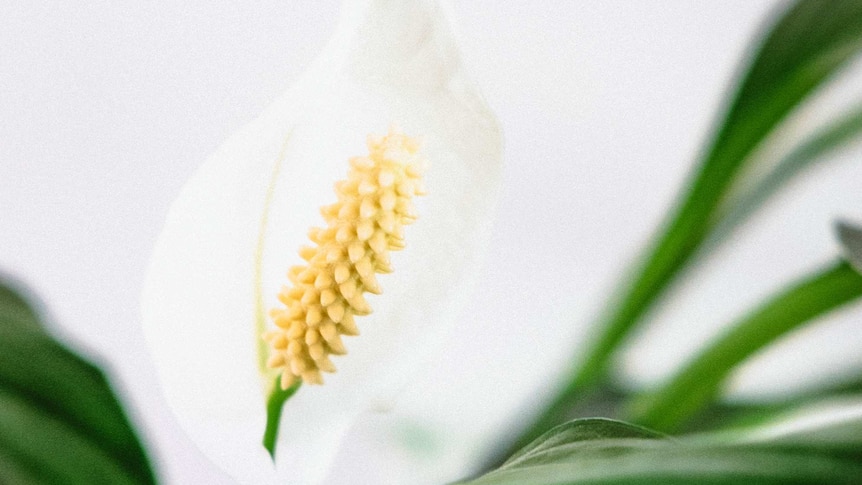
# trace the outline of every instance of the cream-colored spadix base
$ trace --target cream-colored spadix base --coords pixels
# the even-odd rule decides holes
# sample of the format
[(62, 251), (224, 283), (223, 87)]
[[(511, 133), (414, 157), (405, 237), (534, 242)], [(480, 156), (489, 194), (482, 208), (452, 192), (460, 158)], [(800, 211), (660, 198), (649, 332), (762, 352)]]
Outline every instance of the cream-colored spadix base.
[(281, 388), (286, 389), (299, 379), (308, 384), (323, 384), (322, 372), (335, 372), (336, 368), (329, 358), (330, 354), (341, 355), (347, 352), (340, 336), (357, 336), (359, 332), (354, 315), (368, 315), (372, 310), (362, 293), (382, 293), (374, 273), (391, 273), (388, 251), (404, 249), (403, 226), (412, 223), (416, 217), (411, 199), (415, 195), (423, 195), (421, 172), (424, 161), (418, 154), (419, 143), (394, 129), (384, 137), (368, 137), (369, 156), (351, 158), (347, 179), (336, 184), (337, 202), (320, 210), (328, 226), (324, 229), (312, 228), (308, 236), (316, 246), (305, 246), (298, 251), (308, 265), (293, 266), (287, 274), (292, 285), (283, 287), (278, 297), (285, 307), (273, 309), (271, 315), (277, 329), (266, 332), (263, 338), (269, 343), (271, 351), (267, 366), (281, 370)]

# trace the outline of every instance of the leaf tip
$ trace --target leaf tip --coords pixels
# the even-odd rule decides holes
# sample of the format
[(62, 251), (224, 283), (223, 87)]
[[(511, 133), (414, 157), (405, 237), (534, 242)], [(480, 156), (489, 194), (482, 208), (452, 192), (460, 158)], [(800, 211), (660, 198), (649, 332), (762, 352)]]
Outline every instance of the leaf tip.
[(862, 226), (843, 220), (838, 220), (835, 224), (835, 228), (845, 259), (858, 271), (862, 274)]

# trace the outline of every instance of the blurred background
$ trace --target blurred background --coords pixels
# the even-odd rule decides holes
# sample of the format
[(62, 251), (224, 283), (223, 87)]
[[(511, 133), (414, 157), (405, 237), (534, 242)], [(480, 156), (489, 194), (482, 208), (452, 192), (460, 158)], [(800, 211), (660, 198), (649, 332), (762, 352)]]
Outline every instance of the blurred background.
[[(466, 66), (500, 120), (506, 139), (505, 182), (487, 264), (463, 321), (437, 365), (423, 370), (390, 414), (365, 415), (352, 430), (332, 470), (330, 483), (439, 482), (472, 472), (491, 447), (550, 396), (557, 378), (619, 277), (660, 222), (702, 148), (749, 45), (779, 1), (533, 2), (462, 0), (453, 3), (454, 20)], [(263, 1), (254, 3), (157, 1), (131, 5), (101, 1), (82, 3), (4, 0), (0, 5), (0, 269), (23, 280), (42, 299), (60, 337), (105, 365), (141, 432), (164, 483), (232, 483), (185, 439), (161, 396), (139, 325), (139, 296), (148, 258), (170, 203), (195, 169), (228, 135), (255, 117), (309, 65), (335, 28), (340, 1), (332, 0)], [(838, 254), (830, 223), (839, 216), (862, 221), (862, 144), (856, 142), (780, 194), (661, 306), (618, 364), (624, 382), (633, 385), (655, 384), (728, 322), (788, 281), (829, 261)], [(745, 366), (734, 378), (733, 398), (763, 399), (862, 370), (862, 309), (856, 304), (792, 336)], [(786, 151), (793, 140), (862, 100), (862, 65), (857, 61), (772, 141), (769, 150)]]

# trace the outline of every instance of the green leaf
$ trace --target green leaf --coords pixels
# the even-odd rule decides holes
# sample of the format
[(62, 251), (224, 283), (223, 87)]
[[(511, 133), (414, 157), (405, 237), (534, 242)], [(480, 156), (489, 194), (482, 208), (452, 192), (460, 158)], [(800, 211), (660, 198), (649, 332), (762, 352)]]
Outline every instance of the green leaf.
[(582, 458), (534, 466), (495, 471), (466, 484), (473, 485), (569, 485), (592, 484), (725, 484), (729, 485), (744, 484), (857, 484), (862, 472), (862, 466), (853, 461), (824, 454), (815, 454), (802, 451), (769, 448), (763, 449), (754, 446), (738, 447), (727, 446), (691, 447), (669, 445), (652, 448), (622, 444), (615, 455), (596, 455), (589, 453)]
[(850, 263), (856, 270), (862, 272), (862, 227), (857, 226), (846, 222), (839, 222), (837, 225), (837, 232), (844, 251), (845, 256)]
[(862, 374), (840, 377), (832, 376), (813, 388), (772, 400), (764, 401), (759, 399), (754, 401), (741, 400), (712, 402), (690, 425), (684, 428), (686, 432), (701, 432), (724, 428), (741, 428), (750, 427), (793, 411), (804, 408), (827, 399), (854, 399), (862, 395)]
[(40, 329), (39, 319), (33, 310), (21, 296), (12, 289), (0, 283), (0, 321), (5, 325), (13, 326), (31, 330), (36, 330)]
[(833, 396), (775, 410), (762, 410), (724, 426), (721, 430), (702, 435), (702, 440), (744, 443), (775, 443), (791, 447), (802, 447), (855, 457), (858, 461), (862, 462), (862, 394)]
[(576, 420), (544, 435), (501, 467), (464, 485), (663, 484), (786, 484), (857, 483), (862, 473), (862, 463), (815, 447), (809, 447), (801, 439), (790, 445), (779, 441), (751, 442), (730, 442), (727, 434), (676, 440), (662, 439), (660, 434), (626, 423), (600, 419)]
[(589, 358), (574, 382), (582, 386), (592, 383), (603, 370), (610, 355), (677, 274), (687, 263), (708, 234), (720, 202), (730, 189), (751, 153), (780, 122), (817, 87), (844, 66), (862, 49), (862, 3), (855, 0), (833, 1), (826, 9), (819, 0), (801, 0), (789, 9), (769, 33), (756, 55), (736, 94), (711, 146), (680, 200), (676, 213), (653, 245), (644, 263), (629, 284), (617, 307), (600, 326), (602, 332), (589, 353)]
[(683, 369), (658, 391), (635, 402), (633, 411), (633, 421), (662, 430), (673, 430), (704, 408), (718, 393), (721, 384), (737, 365), (780, 337), (821, 315), (862, 296), (862, 276), (843, 261), (806, 278), (774, 297), (728, 330), (725, 334), (700, 351)]
[(619, 447), (621, 443), (635, 443), (629, 440), (640, 440), (665, 439), (666, 435), (638, 426), (620, 421), (602, 418), (588, 418), (571, 421), (558, 426), (550, 430), (516, 453), (503, 464), (500, 469), (529, 466), (537, 464), (559, 461), (563, 456), (580, 452), (581, 447), (592, 451), (605, 448), (606, 443), (611, 452)]
[(773, 195), (795, 178), (819, 163), (824, 163), (831, 160), (828, 156), (862, 134), (862, 107), (858, 107), (840, 119), (833, 122), (813, 135), (807, 140), (801, 143), (778, 163), (772, 170), (755, 183), (752, 187), (733, 197), (719, 209), (716, 226), (699, 257), (704, 257), (707, 250), (718, 247), (744, 222), (754, 213)]
[(612, 356), (642, 318), (690, 262), (716, 224), (721, 201), (729, 195), (750, 161), (750, 155), (785, 118), (814, 91), (849, 63), (862, 49), (862, 3), (857, 0), (836, 0), (826, 4), (818, 0), (799, 0), (791, 5), (776, 21), (755, 51), (737, 89), (729, 101), (726, 114), (716, 127), (715, 133), (693, 175), (681, 192), (674, 210), (652, 242), (638, 265), (615, 292), (617, 296), (597, 324), (586, 349), (579, 351), (573, 360), (582, 364), (574, 368), (563, 390), (515, 442), (516, 450), (550, 427), (563, 421), (568, 409), (604, 379)]
[(87, 484), (93, 483), (116, 484), (153, 484), (154, 477), (143, 449), (102, 372), (53, 340), (38, 323), (35, 315), (22, 298), (0, 282), (0, 404), (0, 482), (29, 484), (44, 483)]

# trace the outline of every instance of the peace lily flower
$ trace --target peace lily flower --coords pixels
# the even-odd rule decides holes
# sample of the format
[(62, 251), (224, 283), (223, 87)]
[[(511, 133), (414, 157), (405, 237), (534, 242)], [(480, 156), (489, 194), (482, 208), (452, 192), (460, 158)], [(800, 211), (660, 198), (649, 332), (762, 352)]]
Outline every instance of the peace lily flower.
[[(169, 403), (185, 431), (211, 460), (243, 483), (313, 483), (323, 478), (341, 438), (359, 413), (389, 407), (416, 368), (429, 360), (457, 318), (478, 266), (478, 254), (487, 238), (491, 211), (500, 179), (501, 139), (497, 123), (478, 93), (470, 88), (443, 12), (436, 0), (347, 0), (336, 34), (321, 56), (301, 79), (258, 118), (235, 134), (197, 170), (172, 206), (147, 272), (142, 305), (145, 333)], [(400, 223), (417, 221), (384, 242), (391, 254), (377, 272), (393, 269), (391, 274), (375, 274), (378, 289), (360, 267), (362, 257), (374, 253), (372, 239), (380, 237), (354, 225), (343, 241), (364, 243), (355, 255), (348, 246), (341, 255), (351, 262), (351, 280), (365, 290), (368, 308), (353, 308), (352, 323), (340, 312), (310, 315), (315, 311), (305, 309), (301, 317), (305, 326), (338, 324), (338, 334), (345, 337), (336, 344), (332, 328), (297, 335), (289, 353), (291, 283), (315, 283), (301, 269), (313, 266), (309, 228), (325, 228), (338, 214), (330, 208), (351, 190), (347, 171), (361, 169), (380, 151), (378, 159), (398, 162), (417, 184), (418, 171), (410, 167), (419, 159), (428, 160), (422, 180), (428, 195), (415, 200), (415, 213), (400, 200), (383, 202), (378, 196), (378, 206), (398, 211)], [(286, 387), (303, 380), (306, 384), (284, 404), (273, 461), (260, 441), (266, 424), (266, 397), (274, 391), (277, 378)], [(388, 175), (377, 177), (382, 191), (403, 182)], [(392, 131), (386, 139), (367, 135), (385, 135), (390, 124), (398, 124), (404, 135)], [(343, 270), (330, 266), (332, 278), (343, 279)], [(336, 227), (330, 239), (343, 239)], [(325, 239), (316, 229), (311, 238)]]

